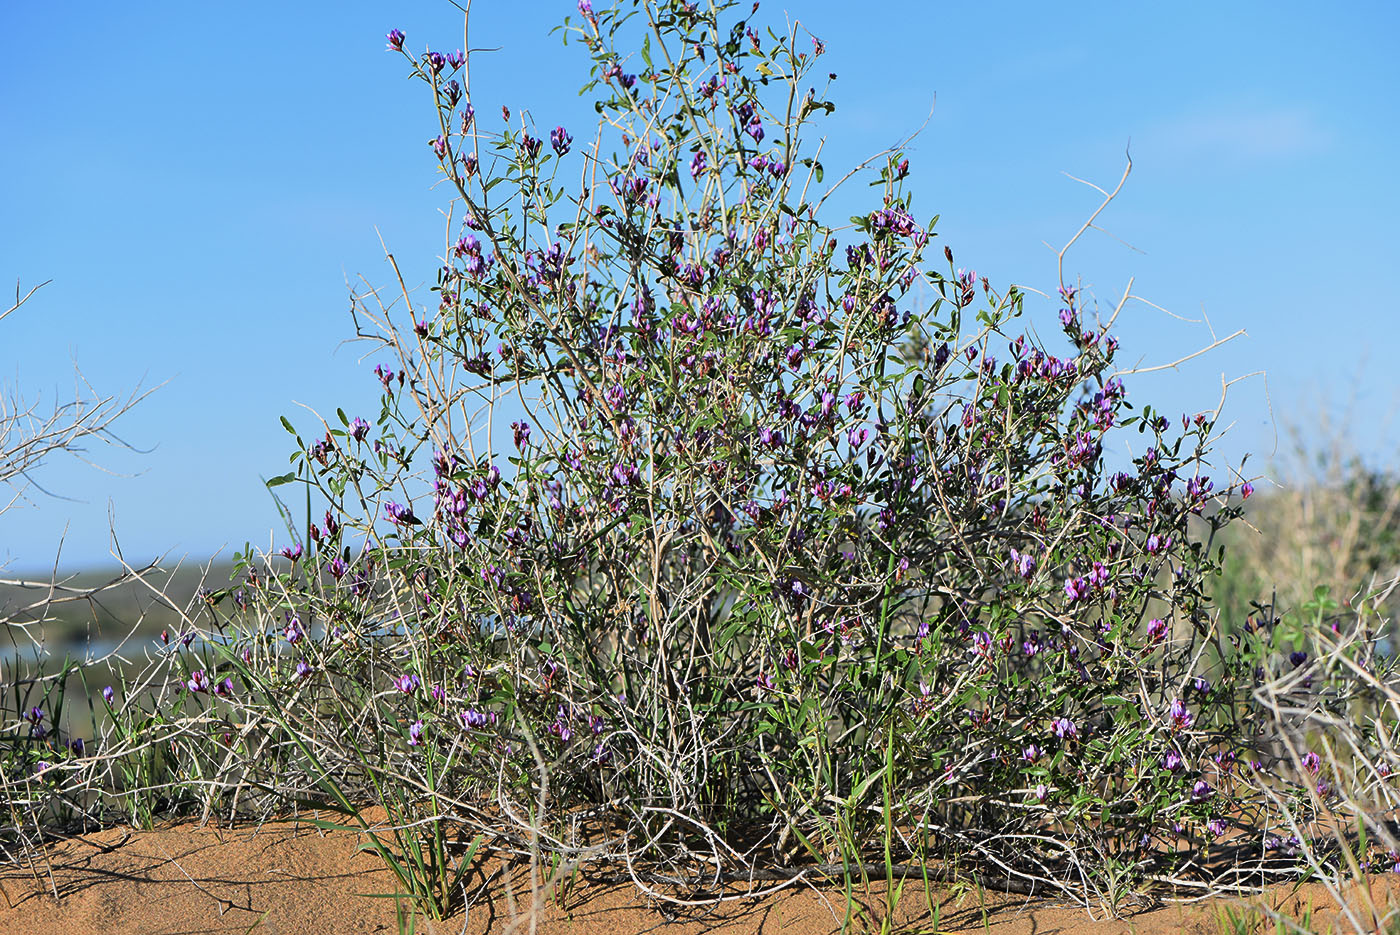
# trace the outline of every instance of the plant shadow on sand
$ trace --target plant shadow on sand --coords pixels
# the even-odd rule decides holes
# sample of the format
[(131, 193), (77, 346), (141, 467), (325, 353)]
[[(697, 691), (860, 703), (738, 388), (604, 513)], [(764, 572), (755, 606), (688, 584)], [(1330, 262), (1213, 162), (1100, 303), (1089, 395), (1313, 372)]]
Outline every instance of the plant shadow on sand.
[[(324, 832), (296, 822), (270, 822), (257, 829), (174, 824), (147, 831), (112, 829), (53, 842), (36, 861), (0, 868), (0, 930), (34, 933), (98, 932), (188, 935), (195, 933), (395, 933), (401, 931), (445, 933), (547, 932), (620, 935), (657, 931), (683, 935), (729, 932), (823, 933), (840, 931), (848, 903), (841, 887), (798, 884), (759, 899), (736, 899), (716, 905), (688, 907), (656, 902), (627, 882), (606, 881), (584, 871), (532, 901), (529, 867), (488, 858), (479, 862), (468, 884), (470, 907), (439, 923), (396, 916), (395, 900), (370, 896), (392, 891), (392, 878), (374, 856), (357, 850), (358, 836), (347, 832)], [(1224, 924), (1227, 909), (1252, 924), (1243, 931), (1273, 931), (1254, 902), (1222, 900), (1139, 909), (1117, 920), (1097, 918), (1063, 901), (1011, 895), (965, 887), (937, 886), (930, 900), (911, 882), (890, 921), (889, 931), (916, 933), (979, 931), (999, 933), (1140, 933), (1241, 931)], [(1264, 896), (1269, 905), (1321, 932), (1338, 920), (1321, 885), (1275, 887)], [(880, 930), (884, 902), (883, 882), (856, 890), (848, 931)], [(1400, 894), (1400, 880), (1386, 874), (1370, 879), (1375, 900), (1386, 904)], [(732, 886), (723, 895), (739, 896), (743, 890)]]

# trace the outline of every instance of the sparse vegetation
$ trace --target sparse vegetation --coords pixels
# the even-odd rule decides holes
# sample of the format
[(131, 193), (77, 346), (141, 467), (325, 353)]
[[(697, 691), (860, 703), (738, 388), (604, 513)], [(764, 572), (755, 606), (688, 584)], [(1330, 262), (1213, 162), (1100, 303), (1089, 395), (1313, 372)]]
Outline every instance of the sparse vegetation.
[[(837, 181), (810, 137), (830, 109), (817, 36), (772, 30), (743, 4), (651, 0), (595, 10), (584, 0), (561, 34), (584, 58), (601, 122), (584, 134), (523, 113), (479, 114), (471, 107), (466, 53), (414, 52), (398, 30), (387, 41), (427, 95), (433, 148), (450, 198), (444, 254), (431, 292), (368, 286), (352, 295), (356, 335), (374, 346), (383, 407), (294, 426), (292, 470), (269, 485), (327, 505), (291, 526), (279, 552), (238, 555), (229, 580), (159, 604), (173, 617), (146, 657), (88, 663), (7, 661), (3, 841), (16, 849), (68, 828), (186, 815), (261, 818), (296, 810), (363, 833), (416, 911), (438, 920), (460, 909), (473, 860), (487, 851), (529, 862), (538, 895), (582, 868), (611, 868), (659, 900), (738, 879), (760, 892), (802, 875), (856, 889), (884, 881), (888, 919), (906, 887), (967, 882), (1065, 898), (1118, 914), (1144, 894), (1238, 893), (1307, 874), (1334, 887), (1400, 861), (1386, 816), (1395, 805), (1397, 689), (1391, 658), (1378, 651), (1389, 592), (1378, 587), (1343, 607), (1335, 590), (1394, 563), (1390, 481), (1351, 474), (1336, 506), (1251, 496), (1255, 482), (1210, 460), (1218, 412), (1168, 415), (1135, 398), (1105, 309), (1061, 274), (1053, 329), (1034, 312), (1032, 293), (961, 269), (909, 192), (916, 165), (896, 148)], [(1257, 552), (1236, 534), (1240, 519), (1322, 534), (1331, 560), (1282, 569), (1279, 535)], [(828, 218), (833, 186), (869, 183), (870, 209), (839, 225)], [(1385, 906), (1345, 914), (1358, 932), (1382, 925)], [(1103, 451), (1120, 438), (1137, 454), (1111, 471)]]

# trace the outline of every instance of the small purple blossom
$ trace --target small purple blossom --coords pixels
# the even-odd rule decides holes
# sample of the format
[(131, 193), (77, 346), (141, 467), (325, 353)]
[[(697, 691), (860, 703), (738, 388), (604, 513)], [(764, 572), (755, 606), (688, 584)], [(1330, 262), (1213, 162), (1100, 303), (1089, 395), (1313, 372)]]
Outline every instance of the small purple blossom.
[(305, 632), (301, 619), (297, 616), (291, 616), (284, 630), (284, 636), (288, 643), (294, 645), (304, 638)]
[(389, 50), (402, 51), (405, 39), (405, 35), (400, 29), (392, 29), (386, 36)]
[(565, 155), (569, 152), (573, 138), (563, 126), (557, 126), (550, 134), (551, 145), (557, 155), (561, 157)]
[(111, 705), (113, 702), (115, 694), (113, 686), (108, 685), (102, 689), (102, 696), (106, 704)]
[(1057, 717), (1052, 722), (1052, 730), (1059, 739), (1073, 738), (1077, 737), (1078, 733), (1077, 727), (1072, 720), (1067, 717)]
[(390, 521), (398, 525), (413, 525), (419, 522), (412, 510), (411, 505), (402, 505), (393, 501), (388, 501), (385, 505), (385, 510)]
[(1014, 569), (1023, 580), (1030, 580), (1036, 570), (1036, 562), (1033, 556), (1028, 553), (1022, 553), (1013, 547), (1010, 551), (1010, 558)]
[(196, 670), (191, 673), (191, 677), (186, 681), (186, 685), (191, 692), (200, 693), (208, 692), (210, 686), (204, 670)]
[(370, 425), (366, 420), (361, 417), (356, 417), (350, 425), (350, 436), (357, 442), (363, 442), (369, 433)]
[(415, 721), (409, 726), (408, 737), (408, 745), (413, 746), (418, 746), (422, 744), (424, 729), (424, 725), (421, 719)]
[(1172, 730), (1188, 730), (1194, 725), (1194, 716), (1179, 697), (1172, 701), (1168, 712), (1171, 722)]
[(495, 712), (484, 712), (473, 709), (467, 709), (459, 713), (458, 717), (464, 729), (479, 729), (497, 723), (498, 717)]

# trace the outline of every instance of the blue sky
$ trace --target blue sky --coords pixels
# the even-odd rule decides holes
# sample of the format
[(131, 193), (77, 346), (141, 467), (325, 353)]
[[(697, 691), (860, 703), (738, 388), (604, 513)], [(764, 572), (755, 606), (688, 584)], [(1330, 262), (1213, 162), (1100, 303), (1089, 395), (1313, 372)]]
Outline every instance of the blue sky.
[[(346, 280), (390, 281), (377, 238), (426, 277), (442, 239), (428, 103), (382, 40), (389, 28), (403, 28), (413, 49), (459, 47), (461, 18), (448, 2), (6, 4), (0, 20), (9, 41), (0, 65), (1, 281), (54, 281), (0, 326), (0, 385), (43, 400), (72, 396), (74, 364), (104, 394), (162, 384), (118, 429), (142, 453), (94, 447), (91, 465), (59, 457), (35, 478), (63, 500), (35, 492), (0, 517), (0, 563), (15, 571), (51, 565), (66, 529), (62, 565), (73, 568), (109, 561), (109, 511), (128, 561), (268, 543), (278, 517), (259, 478), (285, 472), (291, 445), (277, 416), (310, 425), (305, 407), (373, 413), (377, 384), (350, 337)], [(827, 43), (836, 112), (825, 121), (827, 176), (929, 123), (911, 148), (916, 216), (942, 215), (938, 231), (962, 264), (1001, 282), (1054, 290), (1055, 252), (1092, 210), (1099, 196), (1064, 173), (1112, 187), (1130, 150), (1135, 169), (1122, 195), (1067, 262), (1086, 287), (1111, 302), (1133, 276), (1135, 294), (1215, 332), (1249, 334), (1180, 368), (1128, 380), (1131, 398), (1174, 412), (1214, 407), (1225, 379), (1266, 371), (1232, 387), (1224, 416), (1237, 424), (1219, 448), (1226, 462), (1250, 450), (1263, 470), (1279, 427), (1350, 407), (1353, 443), (1377, 465), (1393, 461), (1400, 344), (1393, 287), (1400, 195), (1396, 172), (1399, 14), (1393, 4), (1169, 4), (763, 1), (768, 23), (794, 17)], [(583, 139), (592, 111), (577, 95), (588, 66), (582, 49), (548, 33), (574, 2), (475, 0), (472, 25), (473, 62), (472, 89), (478, 112), (527, 108), (541, 127), (562, 123)], [(1123, 358), (1162, 365), (1211, 342), (1210, 330), (1135, 302), (1120, 317)], [(853, 187), (832, 218), (870, 209)], [(1055, 307), (1031, 303), (1031, 313), (1048, 322)]]

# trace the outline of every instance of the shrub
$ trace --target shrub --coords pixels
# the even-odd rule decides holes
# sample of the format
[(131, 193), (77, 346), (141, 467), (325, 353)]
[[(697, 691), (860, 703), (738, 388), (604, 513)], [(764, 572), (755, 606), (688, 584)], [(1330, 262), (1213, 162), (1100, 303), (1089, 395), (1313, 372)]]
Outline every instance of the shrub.
[[(294, 709), (327, 713), (293, 725), (305, 749), (376, 782), (408, 776), (428, 813), (490, 795), (501, 810), (494, 827), (568, 851), (566, 828), (584, 819), (600, 852), (693, 873), (696, 853), (717, 861), (865, 863), (873, 835), (892, 836), (899, 855), (951, 857), (1049, 880), (1142, 863), (1178, 825), (1198, 834), (1224, 807), (1221, 727), (1233, 718), (1230, 692), (1204, 686), (1237, 674), (1231, 658), (1201, 672), (1202, 648), (1215, 638), (1204, 584), (1216, 564), (1187, 534), (1187, 519), (1231, 492), (1202, 473), (1214, 416), (1172, 422), (1147, 406), (1135, 411), (1113, 366), (1118, 344), (1071, 284), (1059, 284), (1064, 354), (1019, 331), (1024, 294), (955, 268), (951, 249), (933, 249), (934, 221), (913, 214), (909, 160), (898, 150), (877, 159), (874, 206), (841, 229), (822, 220), (824, 170), (803, 139), (832, 105), (811, 87), (823, 44), (680, 2), (585, 12), (565, 30), (587, 48), (600, 125), (592, 146), (518, 116), (476, 114), (463, 87), (464, 56), (409, 52), (397, 33), (389, 39), (433, 96), (438, 162), (456, 197), (432, 302), (355, 295), (357, 321), (391, 356), (374, 370), (385, 394), (378, 420), (340, 418), (300, 445), (290, 479), (312, 485), (331, 506), (291, 569), (249, 591), (249, 600), (305, 637), (249, 674)], [(1111, 437), (1141, 435), (1143, 452), (1115, 474), (1105, 464)], [(520, 414), (504, 439), (496, 413)], [(916, 287), (936, 297), (915, 309)]]
[[(1332, 705), (1336, 666), (1311, 683), (1265, 619), (1222, 626), (1208, 595), (1222, 556), (1210, 547), (1252, 489), (1207, 474), (1215, 413), (1174, 418), (1130, 402), (1113, 335), (1073, 283), (1059, 282), (1058, 348), (1036, 336), (1022, 289), (995, 287), (933, 246), (935, 220), (913, 214), (910, 160), (898, 149), (871, 160), (872, 206), (840, 227), (829, 224), (824, 168), (805, 140), (832, 104), (814, 89), (822, 41), (764, 30), (733, 3), (644, 2), (596, 11), (585, 1), (563, 32), (587, 51), (599, 125), (593, 139), (516, 114), (477, 115), (467, 92), (465, 54), (411, 53), (401, 32), (388, 37), (434, 102), (433, 150), (453, 195), (444, 257), (426, 304), (403, 284), (353, 295), (358, 334), (376, 343), (383, 407), (373, 420), (343, 413), (296, 437), (292, 470), (271, 483), (305, 485), (309, 514), (279, 555), (243, 555), (238, 585), (210, 595), (198, 642), (175, 650), (188, 731), (208, 737), (196, 769), (208, 810), (289, 801), (339, 809), (365, 830), (408, 894), (436, 917), (451, 911), (481, 847), (566, 867), (592, 861), (624, 863), (635, 883), (782, 879), (800, 865), (847, 880), (910, 867), (1110, 901), (1152, 877), (1217, 884), (1223, 872), (1197, 852), (1261, 843), (1280, 793), (1305, 825), (1319, 802), (1276, 768), (1292, 762), (1289, 713), (1255, 687), (1288, 675), (1298, 704)], [(365, 805), (386, 807), (389, 827), (372, 826)]]

